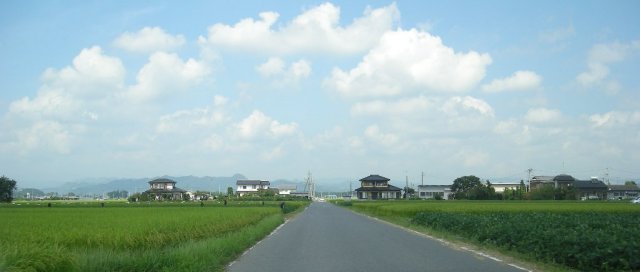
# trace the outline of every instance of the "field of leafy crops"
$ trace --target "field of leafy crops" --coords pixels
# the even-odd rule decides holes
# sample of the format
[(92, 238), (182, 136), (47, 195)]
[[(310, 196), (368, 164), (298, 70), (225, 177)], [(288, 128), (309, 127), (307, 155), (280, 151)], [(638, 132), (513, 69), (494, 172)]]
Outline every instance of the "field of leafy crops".
[[(106, 203), (104, 207), (98, 202), (54, 202), (50, 209), (46, 203), (22, 203), (0, 206), (0, 271), (219, 271), (230, 261), (254, 243), (262, 238), (283, 222), (283, 212), (276, 202), (230, 202), (226, 207), (221, 203), (201, 205), (197, 203), (144, 203), (140, 204)], [(286, 202), (287, 213), (308, 204), (304, 202)]]
[(493, 246), (528, 256), (538, 261), (558, 264), (583, 271), (640, 271), (640, 206), (624, 202), (521, 202), (455, 201), (381, 201), (379, 202), (354, 202), (349, 208), (375, 216), (386, 218), (408, 218), (412, 224), (420, 225), (437, 231), (449, 233), (482, 244)]

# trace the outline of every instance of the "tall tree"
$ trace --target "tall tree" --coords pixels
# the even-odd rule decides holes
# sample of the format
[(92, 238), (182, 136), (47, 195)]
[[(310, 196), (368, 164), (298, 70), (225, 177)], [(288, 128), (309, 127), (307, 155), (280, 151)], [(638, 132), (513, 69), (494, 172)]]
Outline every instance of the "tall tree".
[(637, 185), (635, 181), (629, 180), (630, 181), (625, 181), (625, 185), (630, 186), (635, 186)]
[(11, 202), (13, 199), (13, 193), (16, 188), (16, 186), (17, 182), (14, 180), (4, 176), (3, 176), (1, 177), (0, 178), (0, 202)]
[(481, 187), (483, 186), (479, 178), (475, 176), (471, 175), (472, 176), (466, 176), (460, 177), (455, 179), (451, 188), (453, 194), (455, 199), (469, 199), (469, 193), (472, 193), (472, 190), (476, 190), (477, 187)]

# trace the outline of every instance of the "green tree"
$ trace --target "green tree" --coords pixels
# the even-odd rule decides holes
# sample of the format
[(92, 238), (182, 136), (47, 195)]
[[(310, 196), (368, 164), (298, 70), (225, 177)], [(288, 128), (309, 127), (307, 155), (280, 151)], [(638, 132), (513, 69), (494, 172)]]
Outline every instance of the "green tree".
[(625, 185), (630, 186), (637, 186), (636, 182), (631, 180), (627, 181), (625, 181)]
[(232, 196), (234, 194), (233, 189), (232, 187), (228, 187), (227, 190), (227, 196)]
[(455, 179), (451, 188), (453, 194), (455, 199), (475, 199), (476, 195), (478, 194), (477, 187), (481, 187), (483, 186), (478, 177), (472, 175), (470, 176), (466, 176), (460, 177)]
[(13, 194), (16, 187), (17, 182), (14, 180), (4, 176), (0, 177), (0, 202), (11, 202), (13, 199)]

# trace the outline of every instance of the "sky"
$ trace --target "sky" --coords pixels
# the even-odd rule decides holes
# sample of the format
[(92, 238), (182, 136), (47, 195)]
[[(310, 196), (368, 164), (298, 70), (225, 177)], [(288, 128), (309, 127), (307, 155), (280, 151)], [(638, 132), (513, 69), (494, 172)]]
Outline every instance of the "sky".
[(457, 176), (472, 175), (493, 181), (518, 181), (532, 175), (568, 174), (584, 179), (596, 176), (617, 184), (640, 176), (640, 2), (632, 1), (276, 1), (17, 1), (0, 1), (0, 174), (18, 180), (18, 187), (45, 187), (87, 178), (137, 178), (167, 175), (228, 176), (239, 173), (253, 179), (303, 179), (310, 170), (317, 182), (356, 181), (370, 174), (381, 174), (401, 186), (407, 176), (412, 184), (430, 184), (450, 184)]

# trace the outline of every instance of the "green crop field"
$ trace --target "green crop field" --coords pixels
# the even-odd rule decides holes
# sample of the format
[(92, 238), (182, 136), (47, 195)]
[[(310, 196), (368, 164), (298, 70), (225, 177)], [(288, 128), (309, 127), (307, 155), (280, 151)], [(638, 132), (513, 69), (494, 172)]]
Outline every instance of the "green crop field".
[[(222, 271), (225, 265), (250, 246), (264, 237), (284, 221), (284, 215), (277, 202), (229, 202), (227, 207), (220, 203), (209, 202), (201, 207), (199, 202), (193, 203), (166, 202), (160, 203), (143, 203), (107, 202), (103, 208), (99, 202), (60, 202), (53, 202), (50, 208), (43, 202), (25, 202), (0, 206), (0, 271)], [(308, 202), (286, 202), (284, 213), (305, 206)]]
[(403, 220), (414, 226), (421, 226), (440, 233), (445, 233), (477, 243), (515, 253), (540, 262), (557, 264), (582, 271), (640, 271), (640, 206), (625, 202), (560, 202), (465, 201), (373, 201), (359, 202), (355, 201), (350, 204), (343, 202), (337, 202), (354, 210), (393, 221)]

